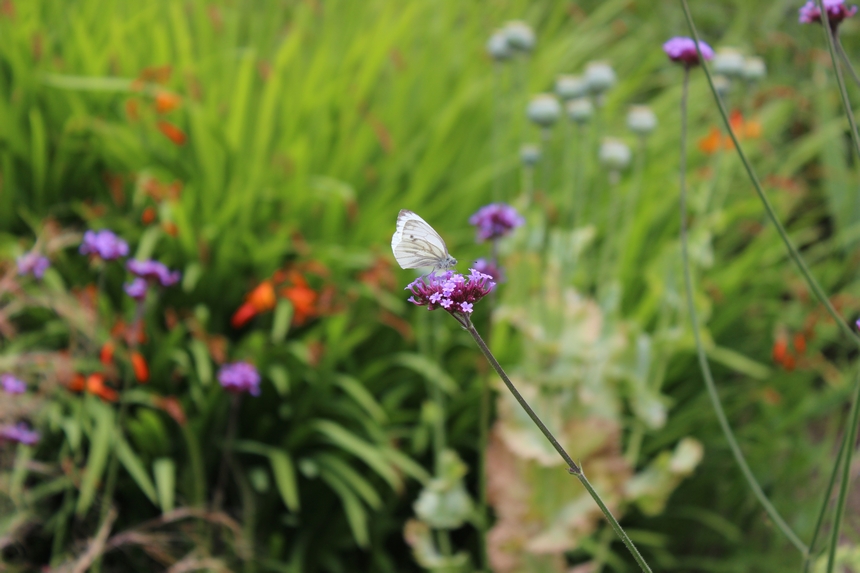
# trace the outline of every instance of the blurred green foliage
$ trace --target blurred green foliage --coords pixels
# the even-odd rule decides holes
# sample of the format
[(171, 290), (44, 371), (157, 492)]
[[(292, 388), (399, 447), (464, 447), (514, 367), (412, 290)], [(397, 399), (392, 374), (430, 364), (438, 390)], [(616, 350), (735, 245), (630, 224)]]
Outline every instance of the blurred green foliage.
[[(541, 138), (523, 115), (530, 94), (550, 90), (557, 73), (577, 73), (593, 58), (610, 61), (620, 78), (589, 129), (573, 139), (585, 158), (578, 181), (589, 205), (594, 238), (564, 279), (632, 335), (652, 335), (656, 358), (646, 375), (667, 419), (637, 436), (639, 478), (665, 469), (667, 452), (689, 435), (705, 445), (703, 462), (666, 502), (665, 511), (629, 508), (623, 522), (656, 570), (751, 571), (799, 566), (798, 556), (770, 525), (731, 460), (702, 386), (682, 302), (676, 215), (680, 71), (667, 63), (659, 45), (687, 31), (676, 1), (480, 2), (162, 0), (133, 4), (104, 0), (0, 1), (0, 236), (0, 370), (27, 376), (34, 390), (15, 404), (4, 395), (1, 420), (31, 419), (44, 435), (35, 448), (0, 444), (0, 543), (11, 571), (79, 560), (108, 506), (101, 495), (112, 454), (120, 464), (114, 532), (133, 531), (140, 536), (104, 557), (103, 570), (151, 570), (170, 561), (251, 571), (418, 571), (402, 535), (420, 490), (435, 473), (432, 443), (442, 400), (447, 442), (468, 465), (467, 488), (477, 492), (478, 404), (484, 367), (469, 340), (453, 323), (409, 306), (401, 289), (411, 275), (393, 269), (388, 247), (398, 209), (410, 208), (432, 222), (461, 262), (483, 255), (466, 220), (491, 199), (495, 179), (508, 202), (520, 196), (519, 144)], [(754, 471), (781, 512), (804, 540), (810, 536), (848, 392), (847, 364), (853, 357), (794, 272), (730, 149), (708, 154), (696, 148), (719, 121), (703, 78), (694, 76), (690, 101), (692, 246), (709, 351), (728, 412)], [(734, 86), (727, 103), (761, 125), (762, 136), (748, 140), (748, 150), (790, 232), (846, 317), (857, 315), (858, 178), (819, 29), (798, 26), (794, 2), (737, 1), (694, 3), (694, 15), (707, 41), (765, 57), (769, 76), (757, 86)], [(119, 321), (133, 322), (134, 304), (121, 293), (123, 273), (117, 264), (101, 273), (75, 251), (80, 230), (111, 228), (128, 239), (137, 258), (155, 257), (184, 273), (183, 282), (148, 304), (142, 346), (151, 382), (123, 391), (129, 410), (123, 433), (113, 432), (117, 409), (91, 394), (73, 394), (64, 387), (73, 374), (100, 370), (99, 351)], [(554, 130), (537, 171), (538, 201), (517, 241), (506, 246), (510, 283), (501, 285), (503, 305), (526, 308), (556, 276), (549, 261), (566, 261), (565, 216), (574, 168), (563, 125)], [(251, 359), (264, 376), (262, 397), (242, 399), (222, 510), (212, 509), (231, 401), (214, 379), (218, 363)], [(660, 119), (641, 163), (612, 188), (595, 157), (600, 137), (621, 136), (643, 157), (623, 122), (630, 103), (648, 103)], [(512, 17), (532, 23), (539, 38), (533, 55), (497, 69), (484, 52), (489, 33)], [(502, 321), (492, 327), (492, 342), (503, 364), (540, 375), (544, 348), (529, 347), (528, 326)], [(229, 322), (248, 292), (279, 271), (290, 277), (276, 307), (237, 330)], [(54, 264), (41, 284), (16, 278), (13, 260), (35, 242)], [(624, 549), (600, 532), (570, 555), (572, 564), (591, 560), (603, 544), (616, 556), (603, 561), (618, 570), (633, 570)], [(622, 386), (618, 412), (625, 444), (637, 435), (636, 395)], [(636, 210), (616, 228), (602, 218), (637, 192)], [(772, 362), (774, 344), (785, 339), (796, 363), (790, 370)], [(468, 525), (453, 534), (458, 547), (477, 554), (476, 532)], [(116, 356), (115, 380), (133, 376), (127, 349)], [(850, 54), (858, 24), (849, 20), (841, 30)]]

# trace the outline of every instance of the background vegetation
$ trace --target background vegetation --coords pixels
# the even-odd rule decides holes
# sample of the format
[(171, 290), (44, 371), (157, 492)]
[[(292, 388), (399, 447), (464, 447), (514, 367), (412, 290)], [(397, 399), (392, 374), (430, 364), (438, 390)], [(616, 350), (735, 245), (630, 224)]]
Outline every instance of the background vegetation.
[[(107, 0), (3, 1), (0, 9), (0, 372), (13, 371), (31, 385), (25, 397), (2, 396), (0, 421), (30, 420), (43, 436), (38, 446), (0, 444), (0, 544), (8, 571), (80, 564), (113, 503), (118, 511), (104, 556), (95, 566), (104, 570), (391, 571), (477, 569), (481, 564), (478, 518), (435, 538), (440, 554), (469, 556), (430, 565), (404, 529), (422, 487), (441, 472), (441, 451), (450, 446), (466, 464), (465, 485), (474, 498), (480, 490), (480, 395), (488, 370), (466, 335), (451, 321), (411, 306), (401, 290), (414, 276), (395, 267), (388, 247), (399, 209), (416, 210), (445, 237), (452, 255), (467, 263), (487, 254), (467, 220), (479, 207), (499, 197), (523, 208), (528, 223), (501, 247), (507, 273), (490, 322), (489, 305), (474, 314), (504, 365), (589, 421), (595, 413), (581, 403), (583, 383), (604, 383), (613, 426), (603, 459), (625, 460), (621, 473), (605, 472), (623, 523), (655, 569), (697, 571), (799, 570), (801, 557), (769, 522), (735, 466), (704, 391), (683, 303), (677, 236), (680, 70), (669, 63), (659, 46), (687, 29), (677, 1), (467, 2), (164, 0), (130, 4)], [(731, 150), (708, 147), (719, 117), (702, 75), (694, 75), (690, 105), (693, 250), (709, 352), (727, 411), (752, 468), (780, 512), (805, 541), (811, 536), (845, 415), (853, 355), (795, 272)], [(773, 202), (818, 277), (846, 317), (857, 318), (858, 179), (821, 29), (797, 24), (797, 2), (692, 2), (699, 29), (712, 46), (730, 45), (766, 59), (769, 75), (758, 84), (736, 84), (725, 101), (762, 129), (744, 141)], [(76, 250), (83, 230), (109, 228), (127, 238), (137, 258), (154, 257), (183, 272), (182, 283), (148, 303), (140, 351), (149, 366), (149, 382), (122, 391), (128, 410), (121, 433), (114, 431), (120, 406), (67, 388), (74, 375), (104, 371), (117, 390), (133, 371), (121, 326), (133, 322), (134, 304), (122, 294), (123, 267), (93, 268)], [(551, 90), (558, 73), (578, 73), (594, 58), (610, 62), (619, 77), (588, 129), (576, 134), (564, 121), (554, 128), (537, 169), (535, 201), (525, 205), (519, 145), (542, 137), (524, 118), (530, 94)], [(496, 570), (560, 570), (577, 564), (633, 571), (625, 549), (594, 519), (548, 560)], [(219, 364), (244, 358), (263, 374), (262, 396), (240, 402), (228, 480), (219, 480), (232, 401), (214, 379)], [(700, 465), (654, 491), (656, 507), (625, 489), (686, 437), (703, 447)], [(525, 19), (538, 34), (533, 54), (499, 66), (485, 54), (489, 34), (509, 19)], [(596, 156), (603, 136), (623, 137), (634, 149), (634, 166), (613, 186)], [(521, 460), (522, 481), (550, 493), (549, 505), (578, 492), (560, 466), (537, 471)], [(238, 329), (230, 321), (249, 291), (268, 278), (277, 284), (278, 303)], [(632, 103), (651, 105), (660, 124), (641, 149), (624, 124)], [(53, 264), (41, 283), (16, 276), (14, 259), (35, 245)], [(589, 207), (576, 236), (567, 225), (571, 192), (582, 193)], [(857, 544), (857, 499), (850, 499), (844, 539), (846, 553)], [(114, 499), (103, 497), (113, 455), (120, 463)], [(111, 367), (99, 361), (99, 351), (112, 339), (120, 348)], [(854, 55), (856, 21), (841, 27), (847, 51)], [(588, 351), (569, 357), (557, 341), (580, 341)], [(583, 309), (567, 303), (562, 288), (576, 289)], [(568, 439), (605, 428), (590, 421)], [(490, 492), (500, 520), (508, 502)], [(773, 357), (782, 342), (794, 362)], [(493, 414), (505, 421), (504, 396)], [(565, 258), (581, 243), (581, 259)]]

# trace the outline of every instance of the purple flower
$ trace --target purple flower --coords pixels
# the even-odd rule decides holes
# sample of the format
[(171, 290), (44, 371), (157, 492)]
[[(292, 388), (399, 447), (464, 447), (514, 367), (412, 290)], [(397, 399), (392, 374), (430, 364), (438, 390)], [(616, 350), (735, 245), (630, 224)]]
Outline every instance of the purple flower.
[(505, 236), (511, 232), (517, 227), (523, 225), (525, 221), (513, 207), (504, 203), (495, 203), (484, 206), (480, 209), (469, 219), (469, 223), (477, 227), (477, 241), (480, 242)]
[(483, 274), (491, 276), (496, 283), (503, 283), (506, 279), (503, 268), (484, 258), (476, 260), (473, 268)]
[(130, 283), (126, 283), (123, 288), (128, 295), (135, 300), (140, 301), (144, 300), (146, 296), (148, 288), (148, 284), (145, 279), (137, 277)]
[(7, 441), (21, 443), (27, 445), (34, 445), (39, 441), (40, 436), (39, 432), (32, 430), (24, 423), (19, 423), (14, 426), (10, 425), (0, 426), (0, 441)]
[(157, 282), (164, 287), (170, 286), (176, 284), (179, 280), (182, 274), (178, 271), (170, 271), (166, 266), (159, 262), (152, 260), (141, 261), (132, 259), (127, 262), (126, 266), (130, 272), (140, 278), (148, 280), (152, 283)]
[(228, 391), (235, 393), (247, 392), (254, 396), (260, 395), (260, 376), (255, 366), (247, 362), (241, 361), (239, 362), (224, 364), (220, 369), (217, 375), (220, 384)]
[(50, 260), (34, 251), (31, 251), (17, 258), (17, 265), (19, 274), (22, 275), (32, 274), (36, 279), (41, 279), (47, 269), (50, 265)]
[[(667, 41), (663, 46), (664, 51), (672, 61), (682, 63), (688, 68), (700, 64), (699, 57), (694, 40), (688, 37), (674, 37)], [(713, 49), (704, 42), (699, 41), (699, 47), (705, 60), (711, 60), (714, 55)]]
[(104, 260), (113, 260), (129, 255), (129, 248), (127, 243), (111, 231), (107, 230), (94, 231), (88, 230), (84, 235), (79, 251), (82, 255), (95, 255)]
[(440, 275), (433, 273), (420, 277), (405, 288), (413, 293), (408, 301), (420, 306), (427, 306), (428, 310), (443, 308), (462, 322), (472, 313), (474, 304), (490, 293), (496, 284), (489, 275), (482, 273), (475, 269), (470, 269), (471, 273), (468, 277), (450, 270)]
[[(833, 30), (845, 19), (854, 16), (858, 10), (858, 6), (846, 6), (843, 0), (823, 0), (823, 5), (826, 10), (830, 25)], [(817, 4), (814, 0), (809, 0), (804, 6), (799, 9), (799, 22), (803, 24), (822, 22), (821, 12)]]
[(27, 388), (27, 384), (23, 381), (10, 374), (0, 375), (0, 386), (2, 386), (4, 392), (11, 394), (22, 394), (26, 392)]

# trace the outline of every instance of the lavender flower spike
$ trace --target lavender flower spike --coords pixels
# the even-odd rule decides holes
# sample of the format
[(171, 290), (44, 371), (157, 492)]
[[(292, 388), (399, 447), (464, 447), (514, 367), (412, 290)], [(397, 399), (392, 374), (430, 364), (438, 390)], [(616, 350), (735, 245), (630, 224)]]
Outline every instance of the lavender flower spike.
[(0, 386), (2, 386), (4, 392), (8, 394), (22, 394), (26, 392), (27, 388), (27, 384), (23, 381), (10, 374), (0, 375)]
[(462, 324), (466, 326), (473, 311), (473, 305), (492, 291), (496, 284), (489, 275), (480, 272), (474, 269), (470, 269), (471, 273), (468, 277), (453, 271), (448, 271), (440, 275), (433, 273), (418, 278), (405, 288), (413, 293), (408, 301), (419, 306), (427, 306), (428, 310), (442, 308), (453, 316)]
[(82, 255), (94, 255), (104, 260), (114, 260), (129, 255), (129, 247), (126, 241), (120, 238), (113, 231), (105, 230), (96, 231), (88, 230), (84, 235), (79, 251)]
[(484, 206), (480, 209), (469, 219), (469, 223), (477, 227), (477, 241), (482, 242), (503, 237), (511, 233), (515, 228), (523, 225), (525, 221), (515, 208), (505, 203), (495, 203)]
[(180, 271), (170, 271), (166, 266), (159, 262), (152, 260), (141, 261), (132, 259), (127, 262), (126, 266), (131, 273), (140, 278), (145, 279), (151, 283), (158, 282), (161, 286), (166, 287), (171, 286), (177, 283), (181, 277)]
[[(858, 6), (846, 6), (843, 0), (823, 0), (822, 4), (827, 11), (828, 20), (833, 31), (845, 19), (854, 16), (858, 10)], [(804, 24), (817, 23), (822, 21), (822, 17), (821, 12), (817, 4), (814, 0), (809, 0), (804, 6), (799, 9), (799, 23)]]
[[(674, 37), (663, 44), (663, 49), (672, 61), (684, 64), (685, 66), (689, 68), (700, 64), (699, 57), (694, 40), (688, 37)], [(704, 42), (700, 40), (699, 47), (705, 60), (711, 60), (714, 56), (714, 52), (711, 47)]]
[(34, 251), (31, 251), (16, 259), (19, 275), (26, 275), (31, 274), (37, 279), (41, 279), (47, 269), (50, 265), (50, 260)]
[(260, 392), (260, 376), (255, 366), (247, 362), (241, 361), (239, 362), (224, 364), (220, 369), (217, 375), (220, 384), (229, 392), (238, 393), (247, 392), (254, 396), (259, 396)]
[(40, 436), (39, 432), (32, 430), (24, 423), (19, 423), (14, 426), (10, 425), (0, 426), (0, 442), (5, 441), (20, 443), (27, 445), (34, 445), (39, 441)]

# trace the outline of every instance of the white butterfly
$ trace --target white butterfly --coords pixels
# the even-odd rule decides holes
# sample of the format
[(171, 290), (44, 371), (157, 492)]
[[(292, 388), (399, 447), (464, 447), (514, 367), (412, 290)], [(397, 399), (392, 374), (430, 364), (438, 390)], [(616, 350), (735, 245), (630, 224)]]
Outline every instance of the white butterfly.
[(457, 260), (449, 255), (446, 245), (443, 239), (430, 225), (414, 212), (407, 210), (400, 210), (397, 220), (396, 227), (391, 244), (393, 253), (399, 265), (404, 269), (411, 269), (431, 266), (435, 269), (449, 269), (457, 264)]

